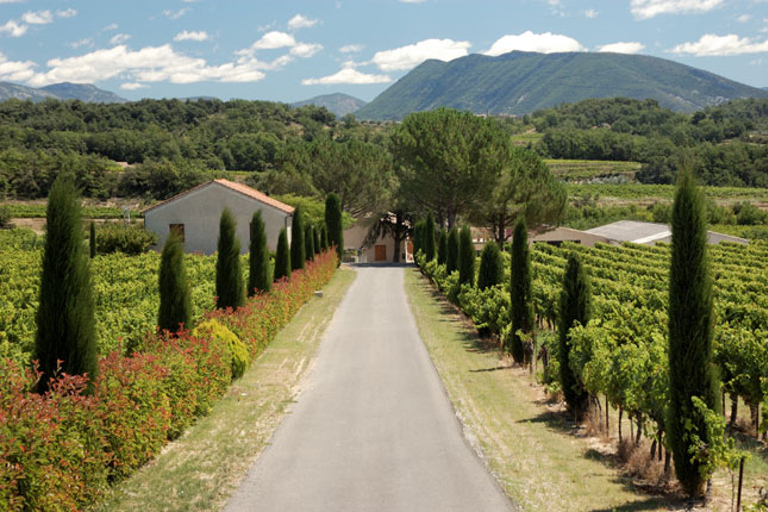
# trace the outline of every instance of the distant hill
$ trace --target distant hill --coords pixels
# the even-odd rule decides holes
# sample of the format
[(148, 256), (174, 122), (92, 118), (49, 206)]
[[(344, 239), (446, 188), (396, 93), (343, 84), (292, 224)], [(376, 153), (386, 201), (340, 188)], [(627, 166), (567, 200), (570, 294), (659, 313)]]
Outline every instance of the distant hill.
[(40, 88), (34, 88), (8, 82), (0, 82), (0, 101), (14, 98), (22, 100), (43, 101), (47, 99), (58, 99), (62, 100), (71, 99), (78, 99), (85, 102), (106, 103), (122, 103), (128, 101), (127, 100), (111, 92), (100, 89), (90, 84), (81, 84), (63, 83), (55, 84)]
[(91, 84), (80, 84), (65, 82), (42, 87), (41, 89), (55, 95), (61, 99), (76, 99), (90, 103), (123, 103), (129, 101), (111, 92), (100, 89)]
[(361, 108), (365, 106), (366, 102), (357, 98), (341, 93), (322, 95), (311, 99), (293, 103), (292, 106), (297, 107), (312, 104), (319, 107), (324, 107), (335, 115), (340, 118), (351, 113), (355, 113)]
[(638, 99), (655, 98), (662, 106), (684, 112), (691, 112), (736, 98), (747, 97), (768, 98), (768, 91), (738, 83), (708, 72), (663, 59), (649, 56), (586, 52), (545, 54), (525, 52), (513, 52), (496, 57), (475, 54), (448, 62), (429, 60), (416, 67), (355, 114), (358, 118), (379, 120), (400, 119), (411, 112), (430, 110), (443, 106), (482, 114), (507, 115), (520, 115), (541, 109), (592, 98), (624, 97)]

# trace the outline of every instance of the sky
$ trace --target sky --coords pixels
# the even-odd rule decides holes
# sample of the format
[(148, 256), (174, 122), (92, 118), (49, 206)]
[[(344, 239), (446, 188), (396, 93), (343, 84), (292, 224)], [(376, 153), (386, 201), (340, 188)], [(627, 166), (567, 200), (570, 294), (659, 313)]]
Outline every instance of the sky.
[(38, 87), (59, 82), (92, 83), (129, 99), (206, 96), (291, 102), (340, 91), (369, 101), (426, 59), (450, 60), (474, 53), (497, 55), (517, 50), (551, 53), (567, 51), (636, 53), (664, 58), (702, 69), (757, 87), (768, 87), (768, 0), (249, 0), (80, 0), (0, 0), (0, 80)]

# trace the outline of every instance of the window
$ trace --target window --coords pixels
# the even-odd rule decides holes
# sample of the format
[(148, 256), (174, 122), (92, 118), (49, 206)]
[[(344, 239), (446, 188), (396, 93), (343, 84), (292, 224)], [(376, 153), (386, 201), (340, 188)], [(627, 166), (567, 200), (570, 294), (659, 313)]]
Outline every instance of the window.
[(175, 233), (179, 235), (182, 242), (183, 244), (185, 241), (185, 225), (183, 224), (170, 224), (169, 226), (170, 232)]

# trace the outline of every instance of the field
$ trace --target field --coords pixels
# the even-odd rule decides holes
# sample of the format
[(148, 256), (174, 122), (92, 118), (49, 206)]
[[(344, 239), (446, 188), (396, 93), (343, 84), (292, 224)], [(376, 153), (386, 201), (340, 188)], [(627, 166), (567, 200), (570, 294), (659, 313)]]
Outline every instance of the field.
[[(602, 184), (567, 184), (569, 197), (592, 196), (598, 195), (602, 200), (627, 201), (637, 201), (648, 204), (658, 200), (665, 200), (670, 201), (674, 198), (675, 185), (659, 185), (632, 183), (622, 184)], [(702, 187), (706, 197), (719, 202), (730, 202), (748, 200), (764, 203), (768, 203), (768, 188)]]
[(555, 159), (545, 159), (545, 162), (553, 174), (562, 180), (572, 183), (588, 181), (599, 178), (622, 178), (628, 181), (633, 181), (636, 173), (640, 170), (642, 164), (634, 162), (609, 161), (573, 160)]

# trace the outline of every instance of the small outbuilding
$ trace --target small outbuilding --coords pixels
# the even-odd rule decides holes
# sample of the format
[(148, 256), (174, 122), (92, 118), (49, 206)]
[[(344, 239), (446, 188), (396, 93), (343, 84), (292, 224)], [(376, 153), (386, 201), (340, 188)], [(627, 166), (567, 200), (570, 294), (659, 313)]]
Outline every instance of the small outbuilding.
[(533, 235), (529, 239), (529, 243), (543, 243), (558, 246), (566, 242), (592, 247), (597, 243), (608, 243), (608, 239), (602, 236), (586, 232), (564, 227), (557, 227), (557, 228)]
[(162, 246), (169, 233), (173, 230), (179, 233), (184, 240), (186, 252), (201, 252), (209, 256), (217, 250), (220, 217), (223, 210), (229, 208), (237, 222), (237, 236), (240, 242), (242, 254), (248, 252), (250, 237), (250, 224), (253, 214), (261, 210), (270, 251), (275, 251), (280, 230), (286, 228), (290, 239), (290, 230), (294, 208), (250, 187), (224, 179), (217, 179), (202, 184), (144, 210), (145, 228), (158, 235), (158, 248)]
[[(370, 227), (364, 221), (359, 219), (351, 228), (344, 230), (345, 260), (361, 263), (386, 263), (395, 261), (395, 240), (390, 234), (381, 234), (374, 240), (370, 240)], [(401, 242), (399, 249), (399, 262), (413, 262), (412, 242), (407, 239)]]
[[(601, 226), (584, 232), (606, 238), (609, 243), (619, 244), (625, 242), (640, 244), (653, 245), (657, 243), (671, 243), (672, 237), (671, 226), (664, 224), (624, 220)], [(728, 242), (746, 245), (750, 242), (746, 239), (716, 232), (707, 231), (708, 243), (715, 245), (721, 242)]]

